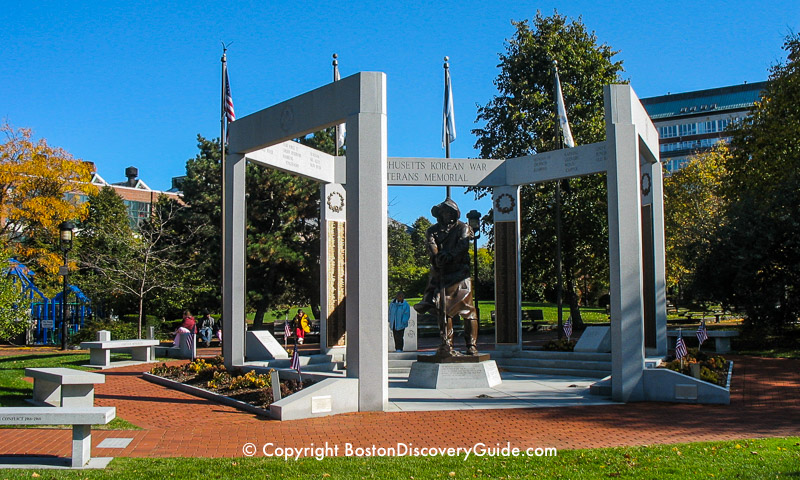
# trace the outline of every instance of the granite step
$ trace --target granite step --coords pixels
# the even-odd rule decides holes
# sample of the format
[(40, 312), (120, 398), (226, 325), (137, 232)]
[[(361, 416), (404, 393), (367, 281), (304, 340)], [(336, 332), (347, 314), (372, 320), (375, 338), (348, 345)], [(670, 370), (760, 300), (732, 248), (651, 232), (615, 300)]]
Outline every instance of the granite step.
[(518, 366), (525, 367), (564, 369), (593, 370), (610, 373), (611, 369), (611, 361), (599, 361), (571, 360), (553, 359), (521, 358), (512, 357), (510, 358), (499, 358), (495, 359), (498, 366), (509, 367), (514, 367)]
[(524, 350), (520, 351), (496, 351), (491, 353), (493, 359), (506, 358), (511, 358), (554, 359), (592, 361), (611, 361), (611, 353), (568, 352), (539, 350)]
[(519, 366), (504, 366), (498, 364), (498, 367), (503, 371), (522, 373), (546, 375), (580, 377), (595, 378), (605, 378), (610, 372), (598, 370), (572, 369), (558, 368), (531, 367)]
[(590, 394), (594, 395), (610, 397), (612, 393), (611, 377), (608, 376), (590, 386)]

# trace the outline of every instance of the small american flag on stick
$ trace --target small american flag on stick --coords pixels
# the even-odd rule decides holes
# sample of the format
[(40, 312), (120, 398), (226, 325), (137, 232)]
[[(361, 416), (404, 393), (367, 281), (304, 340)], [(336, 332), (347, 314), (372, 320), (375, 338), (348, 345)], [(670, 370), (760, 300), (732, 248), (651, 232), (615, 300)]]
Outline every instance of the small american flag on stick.
[(565, 335), (566, 335), (568, 341), (569, 341), (571, 336), (572, 330), (572, 324), (571, 317), (566, 320), (566, 321), (563, 327)]
[(682, 337), (679, 337), (676, 343), (675, 352), (675, 354), (677, 358), (681, 359), (687, 355), (688, 351), (685, 342)]
[(284, 323), (284, 340), (285, 346), (290, 336), (291, 338), (291, 329), (288, 321), (287, 319)]
[(292, 356), (290, 368), (296, 370), (300, 375), (300, 366), (299, 353), (298, 346), (299, 345), (295, 344), (294, 349)]
[(701, 345), (705, 342), (704, 341), (708, 339), (708, 335), (705, 323), (706, 322), (702, 321), (701, 322), (696, 333), (700, 346)]

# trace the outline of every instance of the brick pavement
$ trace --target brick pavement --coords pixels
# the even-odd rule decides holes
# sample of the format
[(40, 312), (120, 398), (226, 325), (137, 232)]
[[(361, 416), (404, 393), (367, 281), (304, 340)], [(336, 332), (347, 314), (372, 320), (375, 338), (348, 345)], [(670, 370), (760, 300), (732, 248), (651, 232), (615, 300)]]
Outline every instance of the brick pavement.
[[(239, 457), (244, 443), (251, 442), (257, 445), (272, 441), (275, 445), (298, 447), (328, 443), (343, 448), (346, 442), (360, 447), (393, 446), (400, 442), (417, 446), (471, 446), (478, 442), (491, 446), (508, 442), (517, 447), (554, 447), (566, 449), (800, 435), (800, 360), (769, 359), (729, 356), (735, 361), (731, 406), (708, 406), (655, 403), (534, 409), (372, 413), (360, 413), (289, 422), (268, 420), (147, 382), (138, 375), (148, 367), (136, 366), (106, 370), (107, 382), (97, 387), (95, 404), (101, 406), (116, 406), (118, 416), (143, 428), (139, 431), (93, 431), (94, 446), (106, 438), (134, 438), (126, 449), (94, 449), (95, 456), (164, 457), (189, 456), (216, 457)], [(0, 431), (0, 455), (45, 454), (69, 456), (70, 430), (14, 429)]]

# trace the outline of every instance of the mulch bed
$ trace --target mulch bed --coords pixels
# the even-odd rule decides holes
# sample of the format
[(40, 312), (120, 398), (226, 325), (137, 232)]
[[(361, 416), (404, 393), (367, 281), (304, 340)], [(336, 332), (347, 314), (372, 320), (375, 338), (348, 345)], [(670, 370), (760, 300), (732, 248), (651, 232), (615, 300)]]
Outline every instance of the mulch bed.
[[(271, 382), (269, 374), (258, 374), (252, 371), (246, 373), (238, 369), (229, 372), (224, 368), (222, 357), (216, 357), (210, 360), (200, 359), (180, 365), (169, 366), (165, 364), (158, 365), (152, 368), (150, 373), (170, 380), (206, 390), (267, 410), (270, 404), (274, 401)], [(286, 397), (312, 384), (312, 380), (307, 380), (302, 383), (296, 380), (285, 380), (280, 380), (281, 398)]]

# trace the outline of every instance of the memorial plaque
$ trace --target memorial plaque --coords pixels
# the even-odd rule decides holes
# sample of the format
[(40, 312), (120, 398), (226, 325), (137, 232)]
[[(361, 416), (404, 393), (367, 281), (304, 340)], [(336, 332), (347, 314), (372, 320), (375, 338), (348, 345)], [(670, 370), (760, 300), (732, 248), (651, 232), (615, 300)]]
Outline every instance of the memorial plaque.
[(332, 411), (332, 397), (329, 395), (326, 396), (312, 397), (311, 402), (311, 413), (324, 413)]
[(387, 181), (388, 185), (440, 186), (444, 185), (457, 186), (484, 186), (503, 185), (505, 181), (504, 160), (468, 159), (422, 158), (389, 157), (387, 167)]
[(246, 159), (253, 162), (290, 173), (309, 178), (326, 183), (334, 183), (334, 157), (294, 141), (287, 141), (246, 154)]
[(495, 273), (496, 305), (495, 315), (496, 343), (518, 343), (518, 337), (517, 318), (519, 307), (517, 303), (517, 285), (516, 281), (517, 271), (516, 249), (517, 243), (517, 226), (515, 222), (495, 222), (495, 238), (496, 258)]
[(506, 161), (506, 180), (508, 185), (519, 185), (546, 182), (557, 179), (588, 175), (596, 173), (605, 172), (607, 168), (607, 150), (606, 141), (587, 145), (541, 153), (534, 155), (510, 159)]

